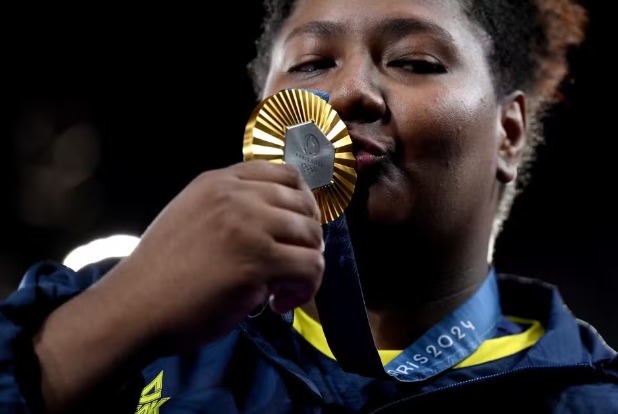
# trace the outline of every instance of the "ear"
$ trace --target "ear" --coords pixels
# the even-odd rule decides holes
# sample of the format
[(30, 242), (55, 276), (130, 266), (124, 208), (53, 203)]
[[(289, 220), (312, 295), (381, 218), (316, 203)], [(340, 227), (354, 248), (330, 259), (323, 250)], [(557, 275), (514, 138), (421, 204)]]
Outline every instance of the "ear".
[(505, 97), (502, 104), (501, 115), (501, 132), (498, 145), (498, 154), (497, 177), (499, 181), (505, 184), (514, 181), (517, 177), (517, 173), (519, 165), (522, 159), (527, 140), (526, 98), (523, 92), (517, 91)]

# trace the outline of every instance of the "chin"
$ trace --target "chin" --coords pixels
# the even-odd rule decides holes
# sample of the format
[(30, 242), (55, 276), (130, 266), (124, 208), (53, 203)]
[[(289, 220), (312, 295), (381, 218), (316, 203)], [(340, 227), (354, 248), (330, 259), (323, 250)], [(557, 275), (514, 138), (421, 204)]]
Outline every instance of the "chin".
[(401, 188), (407, 188), (406, 184), (389, 181), (385, 183), (381, 182), (377, 182), (369, 188), (368, 195), (366, 199), (366, 217), (369, 222), (384, 224), (402, 224), (409, 220), (412, 211), (410, 201), (406, 194), (402, 193)]
[(376, 199), (368, 198), (364, 204), (357, 203), (351, 204), (346, 213), (349, 225), (360, 229), (367, 230), (378, 227), (383, 230), (391, 227), (395, 228), (405, 224), (407, 219), (407, 214), (401, 210), (393, 208), (398, 206), (388, 199)]
[(406, 223), (411, 212), (411, 203), (410, 196), (406, 190), (412, 186), (402, 172), (391, 164), (384, 163), (372, 166), (376, 168), (360, 173), (350, 208), (353, 214), (367, 223), (384, 224), (382, 225)]

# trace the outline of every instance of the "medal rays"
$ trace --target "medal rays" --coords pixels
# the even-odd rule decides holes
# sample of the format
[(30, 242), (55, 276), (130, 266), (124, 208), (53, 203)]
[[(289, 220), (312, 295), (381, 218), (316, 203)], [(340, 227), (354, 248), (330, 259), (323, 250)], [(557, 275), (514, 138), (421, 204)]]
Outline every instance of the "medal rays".
[(333, 176), (329, 184), (312, 190), (320, 209), (323, 224), (333, 221), (342, 214), (352, 198), (356, 183), (355, 158), (352, 151), (352, 143), (347, 128), (335, 110), (323, 99), (310, 91), (298, 89), (288, 89), (273, 95), (260, 102), (253, 111), (246, 125), (243, 146), (244, 160), (261, 159), (283, 164), (287, 128), (311, 121), (315, 124), (334, 148), (335, 155)]

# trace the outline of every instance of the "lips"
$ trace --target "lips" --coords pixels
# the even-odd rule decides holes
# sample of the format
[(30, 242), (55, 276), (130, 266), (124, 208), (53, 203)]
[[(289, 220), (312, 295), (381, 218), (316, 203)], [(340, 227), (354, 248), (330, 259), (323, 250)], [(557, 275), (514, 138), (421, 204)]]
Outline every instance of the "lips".
[(363, 150), (357, 152), (356, 157), (356, 168), (357, 172), (361, 172), (372, 165), (376, 164), (381, 161), (384, 155), (379, 156), (375, 155)]
[(358, 134), (350, 133), (350, 135), (353, 145), (353, 150), (356, 160), (356, 168), (357, 172), (361, 172), (369, 167), (378, 163), (384, 159), (388, 153), (386, 146), (377, 141)]

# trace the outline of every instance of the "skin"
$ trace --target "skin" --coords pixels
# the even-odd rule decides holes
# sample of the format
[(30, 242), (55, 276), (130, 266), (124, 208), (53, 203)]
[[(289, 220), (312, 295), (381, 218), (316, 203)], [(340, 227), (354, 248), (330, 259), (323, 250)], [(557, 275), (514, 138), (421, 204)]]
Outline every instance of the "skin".
[[(356, 148), (357, 159), (364, 161), (359, 168), (359, 184), (348, 217), (375, 338), (379, 348), (401, 349), (470, 296), (488, 274), (487, 251), (492, 222), (503, 185), (515, 178), (516, 166), (524, 140), (524, 99), (520, 92), (504, 98), (496, 96), (486, 58), (487, 42), (482, 31), (464, 18), (457, 1), (410, 1), (304, 0), (299, 2), (276, 42), (264, 94), (268, 95), (285, 88), (298, 87), (327, 91), (330, 95), (330, 103), (345, 121)], [(304, 307), (317, 320), (318, 315), (313, 304)]]
[[(464, 17), (456, 1), (370, 0), (301, 0), (274, 45), (272, 65), (265, 87), (265, 96), (289, 87), (318, 89), (330, 93), (330, 102), (348, 126), (359, 162), (359, 182), (348, 216), (377, 346), (389, 349), (400, 349), (470, 296), (487, 275), (487, 252), (491, 226), (502, 186), (514, 179), (525, 135), (524, 95), (516, 91), (506, 97), (496, 96), (485, 56), (486, 40), (481, 31)], [(254, 161), (205, 172), (188, 185), (160, 214), (142, 236), (141, 244), (100, 282), (51, 313), (33, 341), (41, 364), (43, 396), (50, 412), (62, 412), (105, 389), (106, 384), (120, 384), (119, 378), (162, 355), (193, 349), (225, 335), (254, 308), (270, 298), (272, 308), (280, 313), (301, 305), (317, 319), (312, 299), (319, 286), (324, 269), (322, 233), (316, 202), (297, 170), (290, 166)], [(408, 23), (421, 21), (435, 25), (434, 29), (419, 31), (410, 28), (429, 26)], [(317, 22), (336, 31), (299, 30), (316, 27)]]

